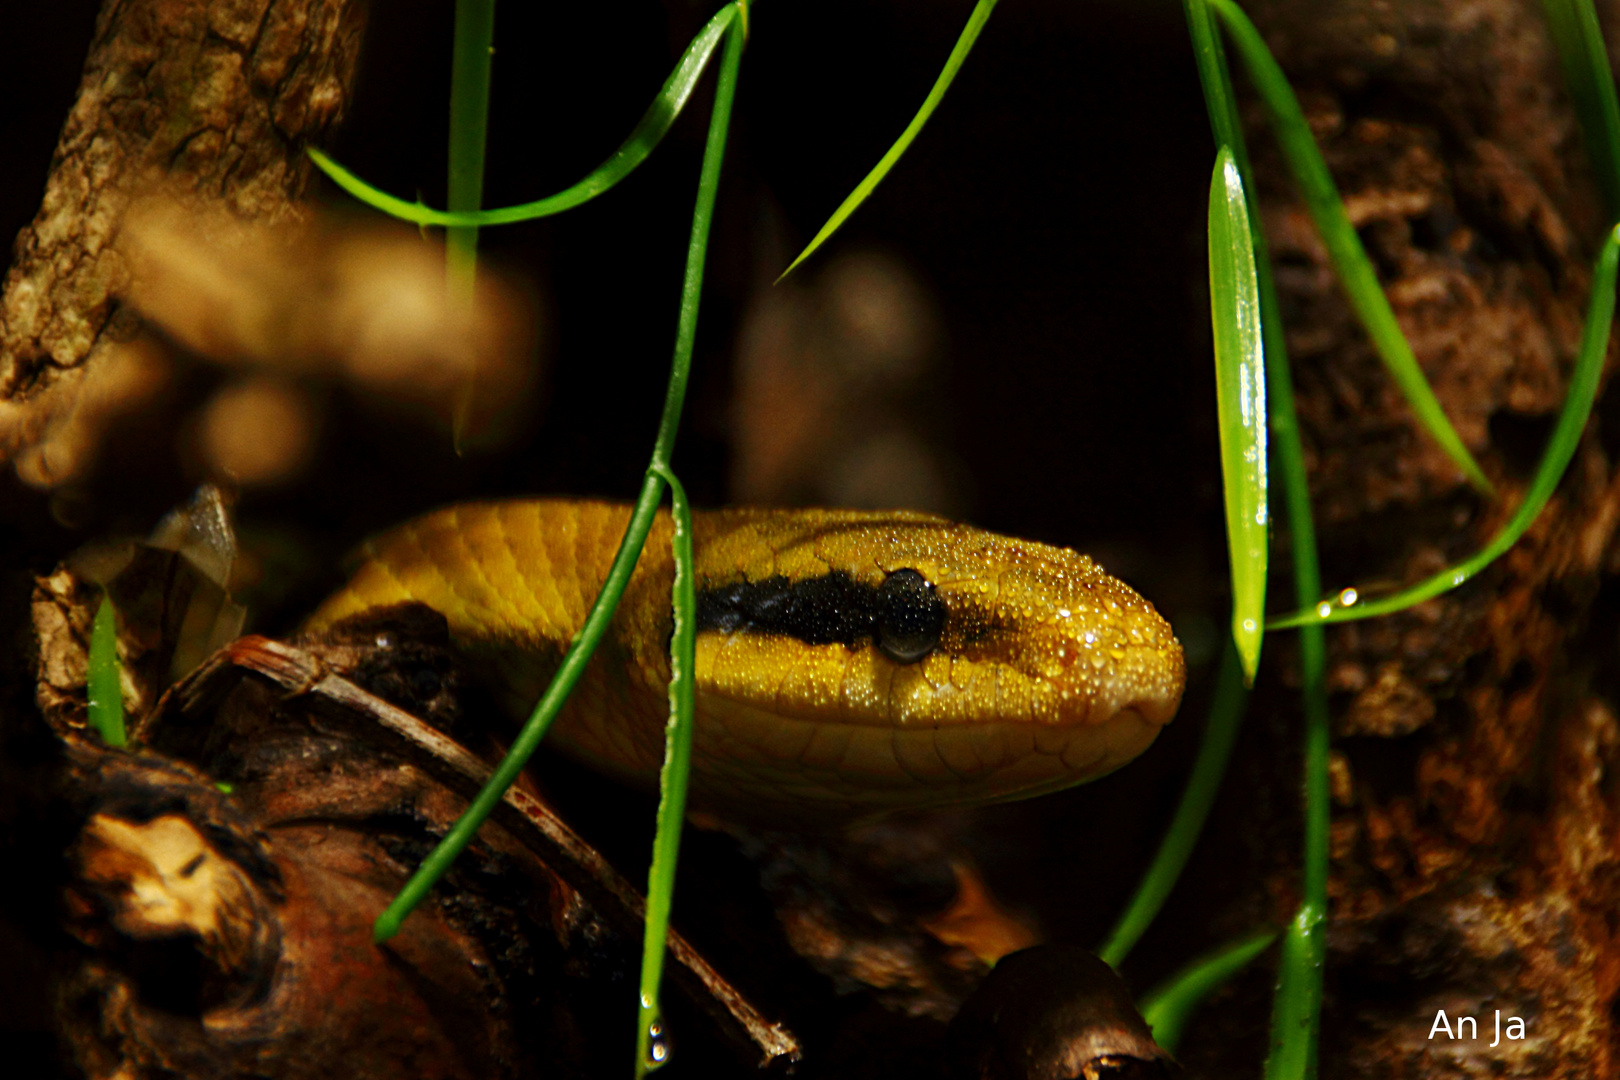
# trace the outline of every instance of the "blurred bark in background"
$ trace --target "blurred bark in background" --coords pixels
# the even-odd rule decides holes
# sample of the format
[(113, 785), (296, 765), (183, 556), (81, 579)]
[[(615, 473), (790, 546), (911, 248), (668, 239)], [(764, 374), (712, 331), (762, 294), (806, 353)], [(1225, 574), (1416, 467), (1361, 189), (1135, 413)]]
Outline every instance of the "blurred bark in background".
[(64, 124), (38, 216), (17, 240), (0, 307), (0, 451), (29, 483), (52, 487), (85, 473), (108, 419), (137, 407), (159, 375), (155, 360), (135, 343), (140, 323), (125, 301), (130, 271), (114, 245), (131, 200), (156, 185), (218, 201), (243, 217), (277, 224), (301, 218), (312, 167), (301, 151), (339, 120), (350, 93), (364, 27), (365, 4), (344, 0), (254, 0), (219, 5), (193, 0), (144, 0), (102, 8), (76, 101)]

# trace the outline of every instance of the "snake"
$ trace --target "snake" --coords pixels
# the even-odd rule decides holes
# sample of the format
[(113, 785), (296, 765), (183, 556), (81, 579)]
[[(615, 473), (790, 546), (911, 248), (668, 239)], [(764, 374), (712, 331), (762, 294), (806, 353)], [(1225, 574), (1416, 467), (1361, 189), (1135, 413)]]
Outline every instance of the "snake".
[[(1184, 654), (1168, 622), (1140, 595), (1074, 550), (1005, 537), (925, 513), (737, 508), (693, 512), (692, 525), (696, 597), (695, 712), (689, 804), (693, 811), (745, 823), (823, 828), (903, 811), (998, 802), (1052, 792), (1105, 775), (1140, 754), (1177, 710), (1185, 680)], [(526, 715), (553, 675), (601, 589), (630, 517), (630, 506), (597, 501), (550, 499), (458, 504), (434, 511), (364, 542), (349, 580), (305, 623), (310, 633), (398, 604), (421, 603), (444, 616), (454, 644), (488, 675), (497, 698), (516, 718)], [(671, 633), (672, 521), (661, 510), (607, 633), (546, 739), (564, 754), (629, 784), (656, 789), (665, 746)]]

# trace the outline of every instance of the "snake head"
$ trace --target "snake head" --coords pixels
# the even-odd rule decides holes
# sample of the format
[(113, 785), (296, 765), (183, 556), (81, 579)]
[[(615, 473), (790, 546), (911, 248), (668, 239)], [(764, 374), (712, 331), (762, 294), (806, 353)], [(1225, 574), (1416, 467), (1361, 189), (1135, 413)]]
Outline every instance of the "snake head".
[(701, 698), (698, 755), (707, 775), (694, 789), (694, 800), (744, 808), (755, 818), (877, 815), (887, 810), (1014, 799), (1071, 786), (1114, 770), (1145, 749), (1179, 705), (1184, 682), (1183, 654), (1167, 622), (1138, 594), (1077, 552), (995, 535), (926, 515), (823, 512), (792, 516), (734, 512), (716, 516), (709, 535), (700, 537), (698, 674)]
[[(814, 828), (905, 809), (1018, 799), (1080, 783), (1117, 768), (1145, 749), (1179, 704), (1184, 678), (1183, 655), (1168, 625), (1144, 599), (1075, 551), (1006, 538), (924, 514), (841, 511), (730, 510), (694, 515), (697, 710), (690, 805), (725, 818)], [(414, 601), (443, 614), (451, 641), (488, 669), (514, 716), (524, 716), (549, 681), (604, 579), (630, 513), (627, 507), (587, 502), (537, 501), (462, 505), (433, 513), (368, 542), (354, 578), (310, 619), (315, 630), (357, 613)], [(607, 637), (548, 739), (596, 768), (644, 786), (655, 786), (664, 752), (671, 629), (670, 521), (660, 515)]]

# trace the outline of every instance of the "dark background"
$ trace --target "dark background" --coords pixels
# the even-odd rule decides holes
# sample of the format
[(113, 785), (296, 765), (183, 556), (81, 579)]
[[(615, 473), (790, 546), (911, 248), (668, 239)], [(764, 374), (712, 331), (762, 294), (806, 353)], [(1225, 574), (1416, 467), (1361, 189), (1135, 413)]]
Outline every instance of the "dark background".
[[(1227, 611), (1201, 234), (1212, 148), (1178, 3), (1010, 1), (1000, 6), (944, 104), (903, 161), (818, 262), (857, 248), (886, 252), (918, 275), (944, 319), (945, 343), (926, 395), (929, 428), (953, 463), (954, 501), (975, 525), (1091, 551), (1156, 602), (1187, 640), (1194, 679), (1182, 717), (1154, 751), (1124, 773), (1077, 792), (990, 812), (986, 830), (1005, 837), (992, 879), (1060, 939), (1094, 945), (1129, 890), (1166, 817), (1198, 729), (1210, 648)], [(663, 393), (710, 91), (706, 84), (663, 147), (617, 190), (560, 218), (484, 232), (481, 251), (530, 282), (546, 311), (545, 378), (528, 431), (498, 454), (457, 457), (444, 433), (330, 389), (317, 464), (292, 483), (241, 498), (243, 535), (277, 537), (293, 552), (255, 616), (257, 630), (284, 632), (337, 579), (339, 556), (369, 532), (445, 501), (481, 495), (559, 493), (630, 498), (645, 466)], [(676, 466), (697, 506), (727, 502), (728, 413), (737, 322), (766, 265), (778, 271), (880, 156), (919, 105), (973, 6), (969, 1), (762, 0), (754, 14), (711, 255), (694, 375)], [(523, 201), (564, 187), (601, 161), (629, 130), (712, 7), (709, 3), (507, 4), (498, 9), (486, 205)], [(452, 3), (416, 0), (375, 5), (354, 106), (328, 150), (381, 188), (442, 206)], [(79, 543), (113, 532), (143, 533), (197, 483), (172, 445), (175, 418), (205, 396), (219, 375), (198, 369), (149, 416), (125, 425), (94, 477), (70, 491), (44, 496), (0, 477), (8, 596), (27, 589), (16, 570), (43, 571)], [(94, 22), (95, 3), (0, 4), (0, 235), (13, 236), (33, 217)], [(1196, 914), (1172, 908), (1125, 972), (1140, 991), (1209, 940)], [(12, 1037), (41, 1045), (39, 1001), (5, 1002), (0, 1017)]]

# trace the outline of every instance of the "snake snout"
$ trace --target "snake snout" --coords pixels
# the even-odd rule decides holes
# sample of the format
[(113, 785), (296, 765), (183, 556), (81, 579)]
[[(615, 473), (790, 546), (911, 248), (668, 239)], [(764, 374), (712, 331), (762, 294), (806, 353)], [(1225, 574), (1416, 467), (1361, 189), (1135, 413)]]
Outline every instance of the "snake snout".
[(1130, 712), (1142, 722), (1157, 729), (1172, 720), (1179, 707), (1185, 683), (1185, 663), (1179, 643), (1167, 635), (1168, 640), (1151, 647), (1132, 649), (1113, 669), (1093, 710), (1092, 722), (1109, 723), (1112, 716)]

